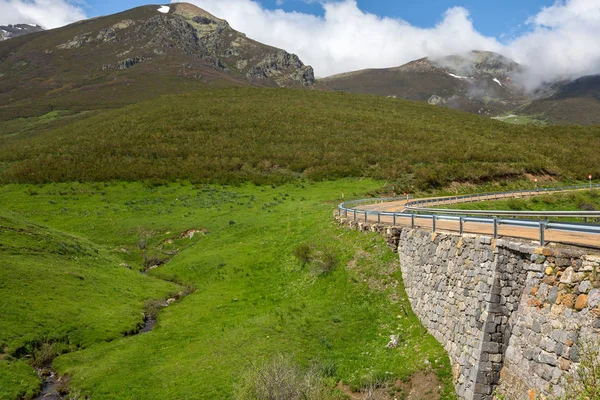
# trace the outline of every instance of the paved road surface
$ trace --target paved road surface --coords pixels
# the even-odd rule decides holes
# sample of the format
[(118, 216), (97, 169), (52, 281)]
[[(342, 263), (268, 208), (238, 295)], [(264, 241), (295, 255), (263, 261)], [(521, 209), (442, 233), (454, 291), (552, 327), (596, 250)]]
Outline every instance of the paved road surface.
[[(547, 243), (553, 242), (566, 244), (581, 245), (589, 247), (600, 248), (600, 235), (547, 229), (545, 232), (545, 239)], [(539, 228), (532, 228), (508, 226), (498, 225), (498, 236), (504, 236), (539, 241)], [(404, 211), (407, 200), (401, 200), (390, 202), (357, 206), (356, 209), (363, 210), (389, 212), (400, 212)], [(470, 222), (465, 222), (463, 225), (463, 232), (468, 233), (493, 235), (493, 226), (489, 224)], [(437, 220), (435, 229), (440, 230), (458, 232), (460, 229), (458, 221), (443, 221)], [(415, 225), (421, 228), (432, 229), (432, 220), (416, 219)], [(396, 225), (400, 226), (411, 227), (411, 218), (402, 217), (396, 216)], [(543, 194), (553, 193), (551, 192), (530, 192), (525, 194), (518, 194), (519, 197), (533, 196)], [(381, 222), (387, 224), (392, 224), (394, 219), (390, 216), (381, 216)], [(453, 204), (453, 197), (447, 198), (440, 198), (440, 204)], [(492, 200), (496, 198), (495, 194), (490, 196), (480, 198), (479, 200)], [(372, 222), (377, 220), (377, 215), (369, 215), (368, 220)], [(364, 220), (364, 215), (358, 214), (357, 219)], [(351, 212), (347, 215), (352, 219), (353, 215)], [(504, 197), (512, 197), (507, 195)]]

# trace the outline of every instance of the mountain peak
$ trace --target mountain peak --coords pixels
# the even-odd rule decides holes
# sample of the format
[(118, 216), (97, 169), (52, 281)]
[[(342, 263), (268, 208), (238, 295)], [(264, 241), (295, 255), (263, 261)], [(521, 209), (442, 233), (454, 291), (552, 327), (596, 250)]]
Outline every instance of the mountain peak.
[(29, 24), (18, 24), (12, 25), (10, 24), (5, 26), (0, 26), (0, 41), (7, 40), (16, 37), (26, 35), (31, 33), (43, 31), (44, 29), (42, 26)]
[[(160, 88), (154, 92), (161, 93), (173, 83), (165, 84), (159, 82), (176, 79), (193, 81), (181, 86), (210, 84), (297, 87), (312, 87), (315, 83), (313, 68), (304, 65), (296, 55), (258, 42), (235, 30), (225, 21), (190, 3), (173, 3), (166, 5), (146, 5), (116, 14), (85, 20), (60, 28), (12, 41), (10, 46), (0, 41), (0, 101), (5, 103), (22, 101), (39, 96), (47, 99), (77, 92), (86, 94), (89, 90), (113, 92), (120, 86), (129, 86), (122, 91), (146, 93), (155, 85)], [(18, 90), (26, 85), (28, 91)], [(141, 88), (133, 90), (133, 86)]]

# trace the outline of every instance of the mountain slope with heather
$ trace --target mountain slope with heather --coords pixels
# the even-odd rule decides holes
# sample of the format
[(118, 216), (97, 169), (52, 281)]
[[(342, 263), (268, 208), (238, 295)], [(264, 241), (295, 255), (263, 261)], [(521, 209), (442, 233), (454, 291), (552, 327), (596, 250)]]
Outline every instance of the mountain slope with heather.
[(528, 114), (542, 116), (555, 124), (566, 124), (595, 125), (600, 124), (600, 75), (582, 77), (571, 81), (562, 81), (551, 86), (551, 95), (536, 99), (519, 111)]
[(522, 66), (500, 54), (482, 51), (473, 51), (463, 55), (453, 55), (441, 58), (423, 58), (395, 68), (371, 69), (346, 73), (320, 79), (319, 84), (336, 91), (369, 94), (426, 102), (435, 105), (508, 120), (512, 117), (525, 116), (524, 121), (532, 123), (570, 124), (589, 125), (600, 124), (600, 76), (589, 76), (576, 79), (544, 83), (534, 92), (527, 91), (519, 82), (523, 80), (531, 66)]
[(522, 89), (512, 81), (511, 75), (519, 71), (521, 66), (497, 53), (475, 51), (463, 56), (455, 55), (437, 59), (423, 58), (395, 68), (363, 70), (320, 79), (320, 83), (334, 90), (402, 98), (410, 100), (423, 101), (433, 104), (484, 115), (495, 115), (515, 108), (523, 103), (527, 98)]
[(595, 150), (600, 146), (600, 127), (573, 127), (566, 135), (563, 127), (515, 126), (465, 113), (405, 100), (343, 93), (282, 89), (233, 88), (210, 90), (167, 96), (108, 112), (29, 138), (24, 138), (0, 147), (0, 181), (38, 183), (64, 181), (149, 180), (161, 181), (178, 179), (226, 184), (250, 181), (261, 184), (294, 181), (300, 178), (319, 180), (346, 177), (370, 177), (397, 182), (412, 188), (440, 187), (453, 182), (477, 183), (523, 178), (528, 174), (545, 174), (564, 179), (575, 179), (600, 174)]
[(297, 56), (252, 40), (231, 28), (227, 22), (187, 3), (165, 6), (144, 6), (113, 15), (86, 20), (57, 29), (14, 38), (0, 43), (0, 119), (6, 120), (16, 116), (32, 116), (55, 109), (83, 109), (113, 107), (143, 100), (159, 94), (180, 92), (208, 86), (311, 87), (315, 82), (312, 68), (304, 65)]

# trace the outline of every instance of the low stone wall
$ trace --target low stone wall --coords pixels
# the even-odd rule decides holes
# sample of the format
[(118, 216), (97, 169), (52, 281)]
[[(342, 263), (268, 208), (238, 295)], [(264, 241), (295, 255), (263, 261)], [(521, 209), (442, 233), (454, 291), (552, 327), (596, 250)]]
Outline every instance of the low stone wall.
[(399, 254), (405, 287), (413, 309), (430, 332), (446, 349), (452, 362), (456, 391), (461, 399), (492, 399), (494, 394), (502, 394), (507, 400), (562, 395), (566, 377), (576, 370), (579, 360), (579, 342), (582, 337), (600, 332), (600, 284), (595, 275), (596, 268), (600, 268), (600, 258), (586, 254), (585, 250), (541, 248), (529, 243), (511, 239), (494, 239), (484, 236), (438, 233), (359, 222), (338, 217), (338, 221), (353, 229), (378, 232), (385, 235), (389, 246)]

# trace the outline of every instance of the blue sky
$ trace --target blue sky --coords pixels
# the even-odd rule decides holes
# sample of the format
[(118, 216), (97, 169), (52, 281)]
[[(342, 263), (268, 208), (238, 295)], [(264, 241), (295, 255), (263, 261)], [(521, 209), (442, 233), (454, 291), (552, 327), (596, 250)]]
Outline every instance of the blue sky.
[[(484, 35), (496, 37), (501, 40), (505, 40), (521, 33), (528, 28), (524, 23), (528, 18), (534, 16), (544, 7), (554, 5), (554, 0), (469, 0), (459, 1), (437, 0), (358, 0), (358, 5), (362, 10), (376, 15), (402, 19), (418, 27), (424, 28), (431, 27), (440, 22), (445, 11), (451, 7), (460, 6), (466, 8), (470, 13), (475, 29)], [(87, 7), (83, 7), (89, 16), (107, 15), (149, 3), (141, 0), (86, 0)], [(323, 15), (323, 9), (316, 1), (298, 0), (284, 0), (281, 5), (277, 5), (277, 0), (262, 0), (257, 2), (267, 9), (282, 9), (289, 12), (294, 11), (319, 15)]]

